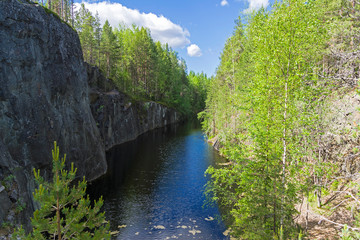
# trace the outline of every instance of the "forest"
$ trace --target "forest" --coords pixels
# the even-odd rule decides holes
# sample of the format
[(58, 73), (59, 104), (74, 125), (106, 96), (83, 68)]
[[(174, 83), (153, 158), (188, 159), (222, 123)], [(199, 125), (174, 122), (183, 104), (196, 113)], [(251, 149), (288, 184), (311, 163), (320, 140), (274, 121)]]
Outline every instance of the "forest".
[(105, 76), (113, 81), (119, 90), (126, 93), (132, 97), (139, 100), (152, 100), (174, 108), (180, 112), (187, 116), (193, 115), (204, 109), (207, 89), (210, 79), (203, 73), (188, 72), (186, 64), (184, 60), (179, 58), (178, 53), (166, 44), (162, 44), (153, 40), (148, 29), (134, 25), (130, 27), (121, 25), (117, 26), (111, 26), (107, 20), (102, 27), (98, 14), (94, 16), (82, 3), (80, 9), (74, 10), (74, 2), (67, 0), (51, 0), (41, 3), (56, 14), (75, 29), (79, 36), (82, 47), (85, 62), (95, 66), (99, 67)]
[(156, 101), (175, 108), (187, 115), (196, 113), (203, 109), (206, 96), (206, 90), (209, 79), (204, 73), (196, 74), (191, 71), (188, 75), (185, 61), (179, 58), (177, 53), (170, 48), (167, 44), (163, 45), (159, 42), (154, 42), (148, 29), (134, 25), (130, 28), (123, 26), (112, 28), (107, 20), (101, 28), (98, 16), (94, 17), (82, 4), (80, 10), (76, 13), (74, 27), (78, 31), (83, 50), (84, 57), (85, 61), (93, 65), (97, 65), (107, 77), (113, 80), (119, 90), (141, 99), (142, 98)]
[[(186, 115), (193, 115), (201, 111), (198, 115), (205, 133), (211, 141), (220, 146), (220, 153), (229, 161), (223, 166), (209, 167), (206, 173), (211, 179), (205, 188), (210, 202), (218, 204), (223, 211), (225, 220), (231, 227), (232, 235), (241, 239), (300, 239), (308, 233), (310, 213), (318, 216), (324, 221), (330, 221), (329, 216), (336, 211), (346, 211), (351, 212), (351, 226), (338, 222), (334, 222), (341, 230), (338, 236), (344, 239), (360, 239), (358, 228), (359, 187), (355, 180), (359, 169), (343, 170), (344, 159), (354, 160), (358, 155), (358, 128), (355, 122), (352, 129), (343, 129), (339, 132), (332, 133), (332, 121), (329, 116), (333, 102), (338, 96), (356, 92), (360, 73), (360, 45), (359, 4), (356, 0), (285, 0), (274, 4), (270, 10), (262, 9), (238, 18), (235, 22), (233, 34), (227, 41), (222, 52), (220, 64), (214, 77), (208, 77), (203, 73), (188, 72), (185, 61), (179, 58), (177, 53), (169, 47), (153, 40), (148, 29), (141, 27), (111, 26), (107, 20), (102, 27), (98, 15), (93, 16), (82, 4), (78, 11), (72, 12), (72, 2), (51, 0), (45, 4), (78, 32), (85, 61), (100, 68), (106, 77), (113, 80), (118, 89), (137, 99), (152, 100), (174, 108)], [(331, 136), (347, 138), (344, 142), (350, 146), (346, 153), (330, 154), (329, 131)], [(303, 223), (299, 223), (300, 215), (305, 215)], [(346, 201), (347, 205), (341, 210), (340, 206)], [(341, 198), (336, 203), (335, 198)]]
[[(359, 4), (355, 1), (340, 1), (336, 0), (316, 1), (285, 0), (274, 4), (271, 10), (262, 9), (236, 21), (233, 35), (227, 40), (221, 56), (221, 62), (215, 77), (209, 87), (205, 110), (198, 115), (203, 121), (203, 128), (211, 141), (220, 143), (220, 152), (230, 161), (225, 167), (210, 167), (207, 172), (211, 179), (207, 186), (207, 195), (227, 211), (225, 218), (230, 224), (234, 235), (243, 239), (290, 239), (301, 238), (307, 230), (309, 213), (318, 214), (324, 222), (340, 206), (332, 205), (331, 196), (341, 195), (353, 203), (346, 206), (353, 209), (357, 208), (359, 187), (354, 182), (351, 174), (346, 175), (341, 169), (341, 159), (347, 158), (346, 154), (338, 155), (336, 159), (329, 157), (329, 149), (326, 143), (330, 124), (328, 117), (332, 99), (338, 94), (348, 93), (356, 89), (359, 75)], [(359, 239), (359, 234), (356, 229), (337, 222), (342, 230), (342, 239)], [(297, 221), (301, 213), (301, 206), (306, 216), (305, 224), (301, 228)], [(356, 131), (340, 132), (340, 136), (351, 135), (354, 140), (359, 135), (355, 124)], [(358, 150), (356, 143), (348, 155), (355, 156)], [(353, 227), (360, 223), (353, 221)]]

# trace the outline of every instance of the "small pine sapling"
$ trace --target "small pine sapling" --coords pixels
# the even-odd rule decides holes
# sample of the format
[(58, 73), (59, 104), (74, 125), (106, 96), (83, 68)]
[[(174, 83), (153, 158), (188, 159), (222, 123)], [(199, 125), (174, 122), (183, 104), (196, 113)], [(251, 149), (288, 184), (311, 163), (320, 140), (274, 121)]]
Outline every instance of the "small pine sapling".
[(84, 178), (76, 185), (72, 183), (75, 178), (77, 170), (72, 163), (70, 171), (65, 170), (65, 164), (66, 154), (63, 158), (59, 159), (59, 148), (54, 141), (54, 149), (52, 150), (53, 166), (53, 182), (46, 182), (40, 175), (40, 170), (34, 170), (35, 180), (39, 186), (33, 194), (34, 198), (39, 204), (40, 208), (35, 211), (31, 223), (33, 228), (31, 232), (27, 235), (22, 227), (13, 234), (13, 239), (55, 239), (59, 240), (74, 239), (110, 239), (109, 226), (105, 219), (105, 213), (100, 211), (103, 204), (102, 198), (95, 202), (92, 208), (89, 196), (86, 196), (86, 189), (87, 183)]

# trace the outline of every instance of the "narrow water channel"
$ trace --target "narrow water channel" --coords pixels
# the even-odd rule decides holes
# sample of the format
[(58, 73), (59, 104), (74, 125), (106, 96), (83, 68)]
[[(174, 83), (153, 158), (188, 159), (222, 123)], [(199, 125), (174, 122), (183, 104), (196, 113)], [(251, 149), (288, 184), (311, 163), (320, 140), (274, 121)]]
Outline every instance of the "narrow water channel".
[(219, 156), (206, 141), (201, 130), (192, 123), (181, 126), (172, 126), (148, 132), (135, 140), (118, 146), (109, 151), (107, 157), (109, 165), (109, 174), (104, 178), (94, 183), (90, 187), (91, 196), (95, 198), (103, 194), (104, 202), (104, 208), (107, 219), (111, 222), (111, 231), (120, 231), (114, 239), (204, 239), (208, 240), (227, 239), (222, 233), (226, 230), (223, 223), (215, 218), (220, 214), (216, 207), (204, 206), (205, 198), (203, 191), (207, 180), (204, 176), (204, 172), (209, 165), (221, 160)]

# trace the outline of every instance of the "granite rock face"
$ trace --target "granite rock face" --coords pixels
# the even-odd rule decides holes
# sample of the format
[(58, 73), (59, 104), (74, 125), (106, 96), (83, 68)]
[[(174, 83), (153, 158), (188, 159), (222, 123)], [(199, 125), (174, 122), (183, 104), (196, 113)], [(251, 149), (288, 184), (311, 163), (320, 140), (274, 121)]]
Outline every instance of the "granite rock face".
[[(0, 150), (0, 178), (4, 183), (4, 179), (13, 180), (5, 190), (10, 194), (15, 191), (14, 205), (25, 204), (28, 217), (34, 208), (31, 198), (34, 186), (32, 168), (38, 168), (48, 177), (51, 172), (52, 163), (51, 154), (53, 142), (57, 140), (61, 153), (67, 153), (68, 157), (67, 163), (74, 162), (79, 175), (85, 175), (88, 180), (94, 179), (104, 174), (107, 168), (104, 145), (90, 109), (86, 68), (83, 61), (80, 43), (76, 32), (52, 14), (45, 11), (41, 6), (20, 0), (0, 0)], [(0, 221), (7, 221), (5, 215), (0, 214)]]
[(180, 121), (181, 117), (176, 111), (172, 109), (151, 101), (149, 102), (133, 101), (126, 95), (120, 92), (115, 90), (108, 92), (100, 92), (92, 93), (98, 96), (96, 101), (91, 106), (94, 117), (100, 130), (103, 141), (107, 150), (116, 145), (133, 140), (142, 134), (150, 130), (168, 125)]
[(173, 109), (151, 101), (142, 101), (134, 100), (125, 94), (116, 90), (115, 87), (110, 80), (105, 78), (100, 72), (97, 67), (92, 67), (87, 65), (89, 84), (91, 87), (90, 93), (91, 109), (97, 125), (100, 131), (106, 150), (107, 150), (116, 145), (133, 140), (140, 135), (150, 130), (178, 122), (182, 119), (182, 116)]
[(78, 169), (78, 176), (85, 176), (88, 181), (94, 180), (107, 172), (105, 152), (113, 146), (133, 139), (146, 131), (178, 121), (181, 117), (174, 110), (153, 102), (141, 102), (132, 100), (126, 95), (115, 90), (114, 84), (103, 76), (97, 68), (84, 63), (79, 38), (74, 30), (56, 16), (44, 10), (41, 6), (22, 0), (0, 0), (0, 207), (0, 228), (4, 222), (24, 224), (27, 229), (36, 204), (31, 197), (35, 187), (32, 168), (40, 169), (45, 178), (50, 178), (52, 165), (51, 152), (54, 140), (59, 143), (61, 155), (66, 152), (68, 166), (72, 161)]

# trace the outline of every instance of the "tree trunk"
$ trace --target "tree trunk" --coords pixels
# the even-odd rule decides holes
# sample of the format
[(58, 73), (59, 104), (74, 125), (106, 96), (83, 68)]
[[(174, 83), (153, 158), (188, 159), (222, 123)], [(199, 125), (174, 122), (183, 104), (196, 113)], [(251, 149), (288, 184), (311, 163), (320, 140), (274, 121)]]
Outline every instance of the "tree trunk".
[(308, 219), (309, 205), (309, 201), (307, 197), (307, 208), (305, 222), (305, 232), (307, 232), (308, 228)]
[(57, 228), (58, 236), (58, 240), (61, 240), (61, 225), (60, 210), (59, 201), (59, 197), (57, 194), (57, 206), (56, 210), (57, 220)]
[(282, 204), (281, 209), (282, 207), (281, 214), (281, 219), (280, 223), (282, 227), (283, 225), (283, 221), (284, 215), (283, 211), (285, 198), (285, 176), (286, 166), (287, 150), (286, 131), (287, 108), (288, 100), (288, 87), (287, 78), (286, 80), (284, 90), (285, 91), (284, 108), (284, 115), (283, 113), (284, 118), (283, 123), (284, 124), (283, 131), (283, 147), (282, 166), (282, 185), (283, 189), (281, 201)]
[[(56, 195), (57, 199), (56, 208), (57, 224), (57, 228), (58, 240), (61, 240), (61, 222), (60, 211), (59, 196), (59, 192), (57, 192), (57, 197)], [(56, 171), (56, 180), (57, 182), (59, 177), (58, 174), (59, 174), (57, 170)]]
[(107, 56), (107, 60), (106, 58), (107, 64), (107, 70), (106, 74), (107, 78), (109, 78), (110, 72), (110, 56), (108, 55), (110, 55), (108, 52)]
[[(315, 193), (317, 197), (317, 204), (318, 208), (320, 208), (322, 204), (321, 203), (321, 181), (320, 177), (322, 176), (318, 176), (315, 172), (314, 182), (317, 187), (317, 190), (316, 188)], [(321, 158), (320, 140), (320, 135), (318, 138), (318, 154), (317, 167), (320, 168)]]
[(64, 20), (63, 12), (64, 10), (64, 0), (61, 0), (60, 13), (59, 15), (62, 20)]
[(74, 1), (75, 0), (72, 0), (71, 5), (71, 13), (72, 23), (72, 27), (74, 27), (74, 9), (73, 11), (74, 7), (73, 5)]

